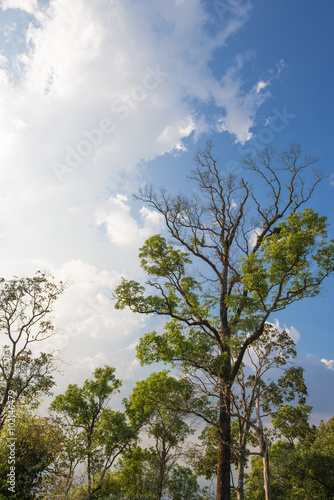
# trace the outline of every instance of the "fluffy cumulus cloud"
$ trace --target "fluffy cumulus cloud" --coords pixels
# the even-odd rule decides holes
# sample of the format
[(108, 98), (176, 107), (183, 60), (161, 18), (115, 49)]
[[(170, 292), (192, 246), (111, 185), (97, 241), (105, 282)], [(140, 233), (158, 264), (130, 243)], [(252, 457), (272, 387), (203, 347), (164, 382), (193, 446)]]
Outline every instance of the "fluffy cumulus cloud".
[(287, 332), (294, 342), (297, 343), (300, 339), (300, 334), (298, 330), (294, 327), (293, 326), (289, 327), (286, 325), (284, 325), (284, 327), (281, 326), (279, 320), (276, 318), (272, 324), (276, 327), (275, 328), (282, 332), (283, 331)]
[[(255, 87), (248, 92), (242, 90), (242, 82), (238, 73), (247, 62), (247, 57), (238, 57), (237, 62), (220, 77), (213, 74), (211, 64), (218, 48), (222, 48), (247, 20), (250, 8), (249, 3), (239, 0), (224, 7), (218, 2), (212, 12), (201, 0), (166, 2), (148, 0), (136, 2), (124, 1), (53, 0), (49, 2), (2, 0), (1, 7), (4, 14), (16, 12), (17, 18), (9, 17), (6, 26), (0, 26), (3, 37), (1, 51), (0, 86), (1, 187), (0, 206), (0, 233), (5, 241), (4, 254), (12, 257), (20, 248), (19, 241), (26, 241), (25, 255), (32, 257), (46, 252), (60, 263), (64, 260), (65, 247), (60, 248), (60, 240), (65, 241), (70, 255), (78, 245), (88, 253), (84, 242), (91, 238), (98, 198), (104, 198), (106, 186), (112, 191), (119, 189), (131, 192), (140, 175), (142, 162), (175, 150), (185, 150), (184, 139), (193, 136), (195, 140), (203, 133), (216, 128), (217, 113), (198, 112), (198, 103), (215, 106), (221, 117), (219, 126), (234, 135), (236, 140), (243, 141), (249, 137), (256, 109), (263, 103), (263, 95), (256, 96)], [(53, 242), (53, 234), (59, 234), (59, 241)], [(10, 219), (3, 214), (10, 212)]]
[(19, 9), (28, 13), (38, 16), (39, 12), (38, 4), (37, 0), (2, 0), (2, 5), (1, 5), (3, 10), (12, 9)]
[[(41, 345), (36, 347), (45, 351), (59, 353), (64, 362), (73, 367), (69, 370), (71, 379), (80, 381), (83, 377), (87, 377), (96, 367), (106, 364), (116, 367), (120, 377), (124, 380), (131, 379), (138, 365), (135, 359), (135, 351), (128, 347), (136, 344), (146, 324), (146, 318), (136, 316), (129, 311), (116, 311), (114, 307), (113, 291), (120, 281), (120, 273), (113, 271), (98, 271), (94, 265), (88, 264), (80, 260), (73, 260), (51, 270), (56, 280), (66, 280), (69, 286), (55, 304), (53, 314), (56, 333)], [(58, 377), (57, 381), (62, 386), (69, 381)]]
[(223, 131), (228, 131), (236, 137), (236, 141), (244, 143), (253, 137), (249, 129), (253, 126), (256, 112), (267, 96), (264, 92), (259, 92), (259, 84), (262, 90), (268, 85), (261, 81), (257, 83), (246, 93), (242, 91), (242, 86), (244, 82), (239, 76), (239, 72), (243, 67), (248, 57), (238, 56), (235, 66), (230, 67), (222, 78), (220, 84), (216, 86), (215, 93), (217, 102), (225, 111), (224, 115), (219, 119), (218, 130)]
[(245, 0), (208, 4), (200, 0), (178, 0), (167, 2), (156, 0), (70, 0), (2, 0), (0, 26), (0, 224), (1, 274), (5, 276), (31, 274), (37, 269), (48, 269), (58, 278), (68, 278), (74, 282), (56, 307), (56, 321), (63, 333), (54, 340), (78, 366), (93, 367), (99, 362), (119, 363), (127, 377), (138, 365), (125, 357), (134, 352), (125, 348), (136, 342), (144, 324), (143, 320), (125, 312), (114, 312), (108, 293), (123, 273), (140, 278), (140, 272), (136, 258), (138, 246), (150, 235), (161, 231), (161, 221), (157, 214), (140, 205), (137, 217), (132, 213), (129, 195), (142, 180), (145, 162), (175, 150), (181, 152), (186, 149), (186, 141), (218, 128), (232, 134), (235, 140), (243, 142), (249, 138), (257, 110), (267, 95), (263, 79), (252, 82), (250, 90), (245, 90), (241, 74), (247, 65), (249, 56), (237, 56), (231, 67), (226, 66), (219, 75), (212, 71), (212, 61), (248, 19), (251, 5)]
[[(242, 91), (242, 82), (238, 74), (248, 57), (238, 56), (236, 63), (220, 79), (213, 76), (210, 64), (216, 49), (224, 44), (232, 33), (236, 32), (246, 20), (248, 11), (242, 2), (236, 2), (224, 19), (219, 18), (220, 12), (207, 13), (201, 1), (161, 2), (155, 0), (102, 2), (83, 0), (51, 0), (49, 8), (39, 7), (36, 1), (7, 0), (2, 3), (2, 9), (22, 9), (34, 15), (35, 19), (21, 36), (26, 44), (10, 44), (14, 29), (8, 35), (9, 56), (17, 62), (17, 72), (14, 79), (3, 67), (1, 85), (5, 116), (7, 146), (10, 151), (19, 142), (25, 145), (23, 158), (16, 158), (22, 165), (27, 158), (27, 148), (32, 156), (39, 141), (38, 161), (26, 169), (28, 174), (32, 170), (55, 181), (70, 174), (71, 169), (83, 170), (87, 165), (98, 175), (107, 176), (112, 171), (125, 168), (131, 170), (143, 158), (151, 158), (181, 145), (182, 139), (197, 129), (204, 118), (195, 114), (192, 101), (212, 102), (222, 110), (224, 128), (241, 141), (248, 139), (256, 110), (263, 101), (263, 95), (257, 96), (258, 83), (248, 92)], [(102, 138), (93, 138), (88, 132), (101, 128)], [(217, 23), (220, 28), (215, 34), (207, 29), (208, 25)], [(100, 126), (105, 118), (114, 123), (108, 127)], [(65, 166), (62, 172), (59, 165)]]
[(324, 364), (329, 370), (333, 370), (334, 372), (334, 360), (332, 359), (333, 360), (328, 360), (324, 358), (320, 360), (322, 361), (320, 362), (324, 363)]
[(96, 221), (97, 225), (105, 225), (106, 233), (110, 241), (116, 245), (127, 247), (135, 245), (138, 245), (151, 235), (158, 232), (163, 227), (162, 218), (157, 212), (151, 210), (144, 206), (140, 211), (142, 226), (138, 225), (137, 221), (131, 216), (131, 209), (128, 203), (128, 196), (118, 194), (114, 197), (110, 197), (103, 207), (99, 207), (96, 212)]

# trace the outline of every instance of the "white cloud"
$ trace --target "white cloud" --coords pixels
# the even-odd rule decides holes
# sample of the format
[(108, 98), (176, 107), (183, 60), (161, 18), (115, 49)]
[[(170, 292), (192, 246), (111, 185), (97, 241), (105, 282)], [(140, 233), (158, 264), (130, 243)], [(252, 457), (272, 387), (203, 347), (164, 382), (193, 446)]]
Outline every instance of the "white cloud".
[(132, 351), (130, 350), (134, 350), (138, 345), (139, 343), (138, 341), (134, 341), (136, 342), (131, 343), (126, 349)]
[(106, 364), (108, 364), (108, 358), (100, 352), (95, 355), (95, 356), (91, 357), (87, 357), (80, 359), (80, 361), (74, 366), (81, 367), (88, 367), (92, 372), (97, 368), (102, 366)]
[(258, 227), (256, 227), (249, 233), (248, 238), (248, 242), (252, 249), (255, 245), (256, 244), (258, 235), (260, 234), (262, 229)]
[(282, 332), (283, 331), (287, 332), (294, 342), (297, 343), (300, 339), (300, 334), (298, 330), (294, 327), (293, 326), (289, 327), (286, 326), (288, 325), (284, 325), (284, 327), (280, 326), (279, 320), (276, 318), (274, 321), (273, 325), (280, 331)]
[(262, 90), (266, 88), (269, 84), (269, 83), (262, 80), (261, 80), (257, 83), (256, 88), (256, 92), (258, 93)]
[[(199, 115), (192, 100), (228, 109), (227, 122), (236, 124), (225, 128), (241, 140), (247, 137), (252, 121), (238, 94), (235, 104), (225, 80), (237, 81), (238, 67), (228, 73), (222, 84), (213, 75), (209, 66), (216, 50), (248, 17), (237, 1), (218, 35), (210, 34), (206, 24), (213, 22), (199, 0), (187, 1), (178, 4), (149, 0), (144, 2), (116, 1), (112, 3), (82, 0), (51, 0), (47, 10), (35, 2), (6, 2), (1, 7), (16, 6), (35, 13), (39, 22), (28, 26), (19, 36), (24, 40), (17, 53), (11, 36), (16, 36), (15, 26), (10, 26), (6, 56), (12, 59), (15, 76), (5, 67), (0, 70), (0, 102), (2, 110), (0, 121), (1, 150), (0, 197), (0, 232), (8, 235), (2, 259), (9, 260), (20, 251), (20, 241), (24, 240), (26, 259), (36, 259), (36, 251), (59, 263), (69, 259), (78, 246), (88, 254), (87, 239), (94, 240), (89, 228), (94, 226), (94, 214), (107, 186), (111, 191), (118, 190), (134, 191), (140, 174), (139, 163), (174, 150), (185, 150), (184, 139), (193, 136), (195, 140), (213, 126), (211, 116)], [(54, 240), (53, 234), (60, 234), (67, 244), (60, 249), (60, 239)], [(11, 218), (3, 216), (10, 211)], [(86, 261), (90, 256), (80, 255)]]
[[(62, 358), (69, 366), (63, 365), (75, 380), (87, 378), (96, 367), (107, 364), (116, 368), (118, 376), (124, 380), (132, 377), (139, 365), (135, 360), (134, 346), (138, 344), (138, 339), (142, 334), (147, 321), (145, 316), (135, 315), (128, 310), (118, 311), (114, 308), (113, 292), (120, 280), (120, 274), (114, 271), (98, 271), (95, 266), (79, 260), (72, 260), (57, 268), (51, 270), (57, 281), (67, 279), (72, 283), (55, 304), (53, 315), (53, 322), (58, 332), (48, 340), (37, 346), (41, 350), (49, 352), (54, 350), (62, 352)], [(63, 390), (67, 382), (58, 377), (59, 390)]]
[(298, 330), (292, 326), (289, 328), (285, 326), (284, 329), (294, 341), (296, 344), (300, 339), (300, 334)]
[(174, 145), (170, 148), (169, 152), (175, 149), (179, 151), (185, 151), (186, 149), (181, 139), (189, 137), (197, 128), (197, 125), (193, 118), (190, 115), (183, 124), (178, 122), (171, 124), (166, 126), (162, 133), (157, 140), (161, 144), (170, 145), (170, 144)]
[(329, 370), (334, 370), (334, 362), (333, 358), (332, 360), (327, 360), (324, 358), (320, 360), (322, 361), (320, 362), (324, 363)]
[(252, 138), (253, 134), (249, 131), (255, 125), (255, 117), (258, 110), (265, 100), (271, 95), (269, 89), (265, 92), (263, 91), (271, 85), (273, 80), (278, 78), (285, 66), (284, 60), (280, 60), (274, 69), (268, 71), (269, 75), (266, 79), (261, 79), (248, 91), (243, 90), (245, 80), (240, 77), (240, 73), (249, 59), (253, 58), (255, 54), (251, 51), (243, 55), (239, 54), (236, 59), (235, 65), (230, 67), (222, 78), (221, 84), (216, 91), (216, 102), (226, 109), (226, 113), (218, 121), (218, 131), (228, 131), (236, 137), (236, 142), (244, 143)]
[(271, 85), (273, 80), (279, 78), (286, 65), (285, 61), (282, 59), (275, 65), (277, 66), (273, 69), (268, 70), (268, 74), (271, 75), (265, 80), (263, 79), (258, 82), (256, 86), (256, 92), (259, 93), (264, 89)]
[[(77, 363), (85, 359), (87, 369), (106, 357), (126, 370), (135, 370), (137, 365), (127, 358), (129, 352), (126, 347), (136, 342), (145, 324), (145, 318), (136, 316), (128, 311), (115, 311), (108, 294), (123, 274), (141, 277), (137, 259), (138, 246), (149, 236), (161, 230), (161, 219), (157, 213), (142, 206), (137, 218), (131, 211), (130, 199), (117, 193), (132, 193), (143, 180), (143, 163), (176, 149), (183, 152), (186, 140), (196, 139), (218, 125), (211, 112), (213, 105), (225, 123), (224, 128), (240, 142), (249, 139), (257, 110), (265, 97), (256, 93), (256, 85), (245, 92), (240, 74), (247, 64), (247, 57), (238, 57), (235, 64), (222, 77), (212, 72), (212, 61), (248, 18), (250, 4), (236, 1), (229, 3), (229, 16), (223, 16), (221, 11), (209, 15), (202, 0), (187, 0), (175, 2), (118, 0), (50, 0), (49, 5), (35, 0), (3, 0), (1, 10), (17, 9), (17, 21), (5, 26), (7, 41), (1, 49), (0, 70), (0, 164), (0, 214), (1, 276), (30, 275), (37, 269), (49, 269), (58, 279), (69, 277), (74, 283), (58, 302), (55, 311), (55, 322), (63, 333), (54, 339), (54, 346), (65, 348), (65, 358)], [(206, 106), (210, 106), (210, 113), (205, 113)]]
[[(231, 93), (231, 86), (238, 84), (237, 73), (242, 64), (229, 70), (221, 83), (212, 76), (209, 64), (215, 50), (247, 20), (246, 11), (237, 2), (233, 8), (229, 30), (222, 29), (219, 36), (210, 36), (204, 24), (211, 21), (199, 0), (175, 4), (163, 3), (152, 0), (136, 3), (126, 1), (107, 4), (102, 8), (99, 2), (51, 0), (49, 8), (38, 25), (30, 25), (25, 37), (30, 47), (24, 55), (17, 55), (24, 63), (21, 73), (20, 85), (12, 86), (4, 77), (5, 113), (31, 127), (31, 134), (15, 136), (20, 143), (28, 141), (33, 148), (42, 135), (45, 145), (42, 175), (54, 175), (51, 168), (53, 161), (64, 162), (68, 147), (75, 148), (84, 139), (82, 131), (95, 128), (105, 116), (115, 121), (116, 131), (82, 163), (101, 166), (101, 161), (117, 143), (117, 152), (110, 167), (132, 169), (141, 158), (148, 158), (182, 147), (182, 139), (202, 126), (203, 120), (195, 115), (191, 99), (198, 99), (208, 103), (212, 98), (219, 107), (227, 108), (226, 129), (242, 141), (248, 136), (256, 106), (262, 103), (241, 92), (239, 87), (235, 94)], [(11, 1), (30, 12), (38, 10), (37, 2)], [(127, 149), (127, 163), (117, 154)], [(148, 76), (147, 67), (157, 75), (155, 80)]]
[(107, 203), (102, 207), (97, 209), (95, 221), (98, 226), (105, 224), (108, 237), (111, 242), (117, 245), (124, 246), (130, 246), (137, 245), (137, 247), (150, 235), (159, 231), (162, 227), (162, 218), (160, 214), (145, 207), (140, 210), (142, 222), (142, 227), (140, 227), (135, 219), (131, 216), (129, 203), (127, 205), (127, 197), (123, 195), (118, 194), (114, 197), (110, 197)]
[(136, 327), (144, 324), (145, 319), (140, 317), (135, 318), (133, 314), (128, 311), (115, 311), (111, 298), (114, 289), (119, 283), (121, 276), (119, 272), (106, 270), (98, 271), (95, 266), (86, 263), (79, 260), (71, 260), (53, 272), (56, 279), (68, 279), (72, 284), (57, 303), (57, 308), (60, 327), (65, 330), (69, 337), (78, 336), (82, 334), (88, 335), (92, 338), (101, 338), (108, 332), (110, 338), (115, 334), (115, 341), (121, 329), (124, 337), (130, 335)]
[(253, 137), (250, 129), (254, 124), (255, 114), (266, 98), (266, 93), (257, 93), (257, 83), (247, 92), (243, 90), (244, 81), (239, 75), (241, 70), (250, 58), (255, 55), (251, 52), (244, 55), (238, 55), (234, 66), (230, 67), (222, 78), (220, 84), (215, 87), (215, 98), (217, 105), (225, 108), (225, 114), (218, 120), (218, 130), (224, 131), (228, 131), (236, 137), (236, 142), (244, 143)]
[(1, 6), (3, 10), (12, 9), (19, 9), (24, 11), (28, 13), (35, 14), (38, 12), (38, 5), (37, 0), (2, 0)]

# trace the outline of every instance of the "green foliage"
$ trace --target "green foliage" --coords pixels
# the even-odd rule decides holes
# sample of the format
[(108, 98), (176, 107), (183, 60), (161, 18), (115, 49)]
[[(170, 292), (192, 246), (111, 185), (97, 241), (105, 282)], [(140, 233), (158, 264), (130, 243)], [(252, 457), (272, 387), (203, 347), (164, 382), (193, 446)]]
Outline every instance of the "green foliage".
[(50, 409), (58, 413), (63, 413), (72, 423), (76, 427), (81, 427), (88, 431), (92, 421), (96, 421), (100, 416), (102, 411), (109, 400), (113, 392), (118, 391), (121, 383), (114, 375), (115, 369), (106, 365), (104, 368), (97, 368), (94, 372), (94, 378), (91, 380), (86, 380), (82, 388), (79, 387), (75, 384), (70, 384), (64, 395), (57, 396), (51, 404)]
[[(194, 389), (187, 379), (183, 378), (179, 380), (169, 375), (167, 370), (157, 373), (153, 373), (146, 379), (137, 383), (129, 399), (125, 401), (126, 411), (132, 424), (138, 428), (142, 428), (146, 430), (148, 436), (154, 440), (154, 446), (148, 450), (137, 450), (135, 457), (128, 456), (130, 463), (134, 464), (133, 459), (136, 457), (140, 459), (145, 458), (145, 464), (149, 464), (149, 470), (146, 467), (144, 477), (140, 468), (141, 478), (145, 477), (146, 484), (149, 478), (155, 481), (155, 499), (168, 498), (176, 500), (180, 498), (197, 499), (198, 485), (190, 469), (178, 466), (176, 462), (182, 454), (182, 445), (186, 439), (193, 431), (187, 421), (189, 417), (188, 407), (195, 408), (192, 404), (194, 400)], [(143, 478), (140, 483), (139, 490), (143, 490)], [(119, 463), (124, 466), (123, 458)]]
[[(32, 399), (36, 398), (41, 395), (51, 395), (51, 389), (55, 384), (52, 372), (54, 371), (53, 354), (41, 353), (38, 357), (34, 357), (32, 352), (29, 348), (18, 353), (13, 361), (12, 351), (8, 345), (2, 346), (2, 352), (0, 356), (0, 364), (2, 375), (6, 375), (6, 380), (0, 376), (0, 400), (4, 400), (9, 389), (15, 396), (15, 400), (22, 400), (28, 397)], [(11, 378), (10, 390), (6, 381)], [(13, 373), (10, 377), (10, 375), (13, 368)]]
[(147, 239), (146, 241), (139, 251), (139, 256), (142, 269), (149, 275), (163, 277), (174, 277), (179, 279), (185, 274), (185, 266), (191, 263), (189, 257), (189, 253), (186, 253), (174, 248), (166, 243), (166, 240), (160, 235), (156, 235)]
[(112, 411), (108, 406), (111, 395), (119, 389), (121, 382), (114, 376), (115, 369), (108, 366), (95, 369), (93, 378), (85, 381), (81, 388), (74, 384), (70, 384), (65, 394), (57, 396), (51, 404), (50, 409), (60, 416), (58, 421), (62, 421), (65, 428), (65, 434), (68, 441), (68, 450), (69, 462), (78, 464), (85, 463), (87, 467), (88, 489), (92, 496), (91, 485), (91, 479), (94, 474), (100, 473), (100, 481), (102, 481), (105, 473), (111, 466), (120, 453), (136, 438), (136, 430), (128, 424), (125, 413)]
[(201, 500), (202, 497), (198, 483), (193, 473), (190, 468), (177, 465), (172, 468), (172, 469), (167, 482), (167, 498), (171, 500)]
[[(38, 271), (34, 277), (30, 278), (19, 278), (15, 277), (11, 280), (6, 281), (4, 278), (0, 278), (0, 286), (1, 290), (0, 299), (0, 309), (1, 327), (8, 335), (8, 324), (7, 319), (10, 318), (10, 325), (18, 324), (25, 325), (25, 330), (30, 333), (34, 330), (40, 335), (51, 332), (53, 328), (49, 320), (41, 321), (51, 310), (53, 303), (64, 290), (67, 286), (62, 282), (57, 284), (45, 273)], [(36, 322), (31, 322), (31, 315), (40, 315), (37, 321), (38, 325), (37, 330), (35, 327)]]
[[(15, 409), (15, 419), (8, 418), (0, 434), (0, 498), (10, 498), (20, 500), (38, 498), (45, 478), (50, 473), (50, 467), (57, 458), (61, 450), (62, 440), (62, 432), (52, 419), (38, 416), (33, 414), (26, 404), (16, 404)], [(10, 467), (14, 467), (15, 475), (15, 492), (9, 490), (8, 475), (10, 471)]]
[(263, 308), (267, 308), (273, 301), (279, 288), (281, 297), (274, 310), (282, 309), (292, 302), (307, 297), (313, 297), (320, 292), (323, 279), (334, 269), (334, 240), (327, 241), (327, 218), (319, 215), (307, 207), (303, 212), (295, 212), (289, 215), (285, 221), (279, 222), (278, 229), (265, 239), (260, 249), (244, 258), (241, 266), (245, 288), (249, 291), (257, 305), (261, 303)]
[(162, 296), (152, 295), (144, 296), (145, 288), (136, 281), (128, 281), (122, 278), (121, 283), (116, 289), (117, 300), (115, 306), (116, 310), (128, 307), (135, 312), (147, 314), (153, 313), (175, 317), (186, 318), (189, 323), (195, 323), (205, 317), (212, 319), (212, 307), (218, 303), (216, 298), (203, 292), (200, 284), (190, 275), (186, 273), (187, 267), (192, 263), (187, 253), (168, 245), (165, 239), (160, 235), (155, 235), (148, 239), (140, 249), (139, 254), (142, 269), (153, 279), (148, 282), (160, 291)]
[(15, 277), (11, 280), (0, 279), (0, 333), (6, 338), (1, 340), (4, 345), (0, 357), (0, 429), (6, 418), (6, 405), (10, 394), (17, 401), (21, 401), (27, 397), (33, 398), (42, 394), (50, 394), (50, 390), (54, 384), (52, 374), (56, 369), (55, 360), (52, 354), (41, 353), (38, 357), (33, 357), (30, 345), (35, 342), (39, 342), (51, 337), (56, 332), (50, 317), (54, 303), (67, 286), (63, 282), (56, 283), (46, 273), (38, 272), (31, 278), (20, 278)]
[[(224, 295), (224, 303), (230, 315), (229, 330), (234, 335), (229, 341), (236, 351), (241, 347), (247, 335), (258, 328), (267, 312), (280, 310), (296, 300), (317, 295), (320, 291), (323, 280), (334, 268), (334, 245), (332, 240), (327, 241), (326, 218), (319, 216), (309, 208), (303, 211), (290, 214), (285, 221), (278, 224), (278, 230), (265, 237), (259, 249), (242, 258), (238, 270), (239, 280), (243, 285), (243, 289), (230, 287), (231, 292)], [(218, 337), (220, 317), (215, 313), (220, 300), (220, 293), (209, 293), (192, 277), (187, 274), (187, 268), (191, 263), (187, 253), (168, 245), (162, 236), (157, 235), (148, 239), (139, 252), (142, 267), (149, 277), (148, 284), (159, 292), (154, 295), (145, 295), (145, 287), (134, 281), (128, 281), (123, 278), (116, 290), (117, 301), (115, 307), (119, 310), (129, 306), (132, 311), (144, 314), (154, 313), (171, 317), (172, 321), (166, 323), (165, 334), (160, 341), (155, 331), (145, 337), (138, 350), (140, 360), (144, 363), (162, 360), (166, 362), (184, 362), (184, 366), (189, 365), (196, 365), (195, 359), (212, 357), (214, 350), (219, 344)], [(219, 373), (216, 361), (212, 366), (213, 372)], [(226, 369), (229, 364), (224, 362), (222, 366)], [(147, 348), (151, 343), (150, 353)], [(211, 369), (208, 363), (205, 367)], [(189, 347), (194, 346), (193, 352)]]
[[(300, 420), (300, 425), (295, 425), (293, 432), (287, 432), (288, 441), (278, 441), (272, 446), (270, 453), (272, 496), (275, 500), (292, 500), (296, 499), (307, 500), (330, 500), (334, 498), (334, 418), (332, 417), (327, 423), (321, 422), (318, 428), (313, 430), (309, 427), (306, 433), (305, 416), (308, 412), (308, 407), (303, 411), (295, 412), (295, 418)], [(246, 498), (250, 500), (264, 500), (262, 463), (259, 457), (253, 457), (252, 462), (252, 469), (247, 482), (247, 493)], [(293, 444), (291, 438), (295, 439), (298, 434), (298, 444)], [(287, 416), (287, 420), (291, 422), (291, 411)], [(284, 432), (288, 425), (283, 425)], [(281, 416), (283, 420), (283, 415), (286, 411)]]
[(306, 405), (304, 404), (293, 407), (289, 405), (283, 405), (271, 418), (274, 428), (278, 431), (280, 435), (287, 439), (290, 444), (294, 444), (295, 440), (305, 438), (311, 433), (311, 430), (308, 421), (312, 406)]
[[(157, 372), (159, 373), (154, 372), (146, 379), (137, 383), (129, 399), (125, 400), (126, 410), (131, 422), (138, 427), (149, 425), (149, 435), (157, 438), (160, 434), (164, 425), (168, 430), (168, 439), (172, 445), (176, 444), (179, 440), (183, 441), (185, 437), (190, 431), (189, 427), (184, 421), (187, 415), (182, 410), (185, 406), (185, 402), (191, 398), (193, 394), (193, 390), (189, 382), (185, 379), (178, 380), (173, 377), (168, 375), (168, 371)], [(167, 424), (168, 420), (171, 426)]]
[(207, 480), (211, 479), (216, 475), (218, 451), (218, 431), (216, 426), (210, 425), (206, 425), (199, 437), (202, 443), (202, 446), (194, 446), (190, 452), (189, 457), (191, 465), (193, 466), (197, 476), (204, 476)]
[(162, 361), (166, 364), (171, 364), (180, 363), (186, 372), (190, 366), (202, 366), (209, 369), (215, 369), (215, 359), (219, 354), (213, 345), (211, 339), (198, 328), (186, 328), (176, 320), (165, 323), (164, 331), (161, 335), (154, 331), (145, 335), (140, 340), (137, 350), (137, 356), (142, 365)]
[[(94, 494), (94, 499), (123, 500), (157, 500), (159, 489), (159, 471), (156, 454), (153, 450), (142, 449), (136, 446), (125, 452), (117, 463), (115, 471), (106, 473), (100, 486)], [(177, 465), (173, 465), (169, 470), (165, 482), (164, 491), (162, 496), (163, 500), (202, 500), (202, 496), (200, 492), (200, 488), (193, 473), (189, 468)], [(70, 495), (70, 500), (86, 500), (87, 496), (87, 486), (80, 487)], [(100, 483), (100, 476), (96, 475), (92, 482), (93, 488)]]
[(314, 450), (320, 452), (325, 450), (329, 455), (334, 456), (334, 417), (331, 417), (326, 424), (323, 420), (318, 426), (315, 438), (312, 445)]
[(142, 449), (138, 447), (134, 447), (129, 451), (124, 453), (117, 464), (115, 473), (113, 473), (112, 478), (118, 488), (118, 493), (115, 487), (110, 489), (111, 498), (117, 500), (123, 498), (137, 500), (156, 500), (157, 496), (159, 477), (157, 465), (157, 455), (151, 450)]

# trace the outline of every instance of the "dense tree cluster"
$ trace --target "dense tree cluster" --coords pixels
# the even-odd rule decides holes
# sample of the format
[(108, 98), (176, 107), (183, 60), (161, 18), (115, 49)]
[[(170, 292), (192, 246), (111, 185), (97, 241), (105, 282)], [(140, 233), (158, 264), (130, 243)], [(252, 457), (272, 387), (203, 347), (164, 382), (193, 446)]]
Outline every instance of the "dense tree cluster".
[[(72, 384), (51, 402), (49, 417), (38, 414), (39, 397), (52, 392), (57, 357), (55, 352), (35, 355), (32, 346), (47, 339), (55, 333), (50, 314), (54, 303), (67, 286), (40, 272), (32, 278), (0, 279), (0, 329), (4, 340), (0, 358), (0, 498), (27, 499), (195, 500), (318, 499), (334, 499), (334, 418), (315, 427), (309, 424), (311, 407), (306, 404), (307, 391), (302, 368), (295, 365), (296, 349), (292, 338), (270, 322), (273, 313), (283, 310), (293, 302), (320, 294), (324, 280), (334, 271), (334, 241), (327, 238), (327, 217), (320, 216), (307, 206), (312, 194), (323, 175), (315, 167), (317, 159), (302, 156), (301, 148), (294, 144), (280, 154), (269, 148), (245, 159), (245, 178), (240, 178), (219, 168), (212, 145), (208, 144), (196, 157), (196, 167), (191, 176), (201, 194), (190, 199), (145, 187), (136, 195), (163, 216), (170, 241), (161, 235), (150, 236), (139, 251), (140, 264), (147, 277), (146, 283), (123, 279), (115, 291), (115, 308), (127, 308), (138, 314), (162, 316), (166, 321), (162, 332), (152, 331), (140, 339), (136, 354), (142, 365), (162, 362), (169, 365), (169, 370), (154, 372), (145, 380), (137, 382), (131, 395), (124, 399), (122, 410), (113, 410), (112, 396), (122, 389), (113, 367), (101, 366), (80, 386)], [(306, 174), (311, 168), (313, 179)]]

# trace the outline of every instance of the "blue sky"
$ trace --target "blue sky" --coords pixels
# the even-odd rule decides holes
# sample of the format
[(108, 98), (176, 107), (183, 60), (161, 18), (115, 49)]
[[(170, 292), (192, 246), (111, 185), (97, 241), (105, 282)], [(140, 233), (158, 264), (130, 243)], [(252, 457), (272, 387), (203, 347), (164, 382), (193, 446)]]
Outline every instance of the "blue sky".
[[(70, 0), (1, 0), (0, 5), (0, 273), (6, 277), (32, 274), (38, 269), (47, 269), (59, 279), (68, 277), (74, 283), (56, 307), (55, 322), (63, 333), (52, 342), (64, 348), (64, 358), (70, 362), (59, 382), (59, 391), (63, 391), (69, 382), (82, 382), (96, 366), (106, 363), (114, 365), (127, 390), (150, 370), (139, 367), (134, 355), (134, 346), (142, 334), (152, 328), (152, 322), (112, 308), (107, 291), (116, 285), (121, 275), (137, 279), (142, 278), (137, 259), (137, 250), (147, 237), (164, 230), (159, 216), (131, 199), (131, 195), (143, 181), (165, 186), (175, 192), (192, 190), (185, 179), (191, 168), (194, 154), (209, 139), (213, 139), (224, 169), (240, 168), (242, 155), (249, 148), (258, 149), (267, 143), (281, 149), (292, 141), (301, 143), (306, 153), (318, 156), (329, 176), (314, 196), (311, 207), (330, 218), (330, 234), (334, 238), (333, 188), (333, 39), (331, 32), (334, 4), (326, 0), (319, 5), (310, 0), (283, 2), (279, 0), (228, 1), (172, 0)], [(298, 304), (272, 318), (288, 328), (298, 341), (298, 362), (305, 367), (315, 422), (334, 414), (333, 399), (328, 397), (328, 388), (334, 386), (332, 299), (334, 288), (333, 280), (328, 280), (324, 296)]]

